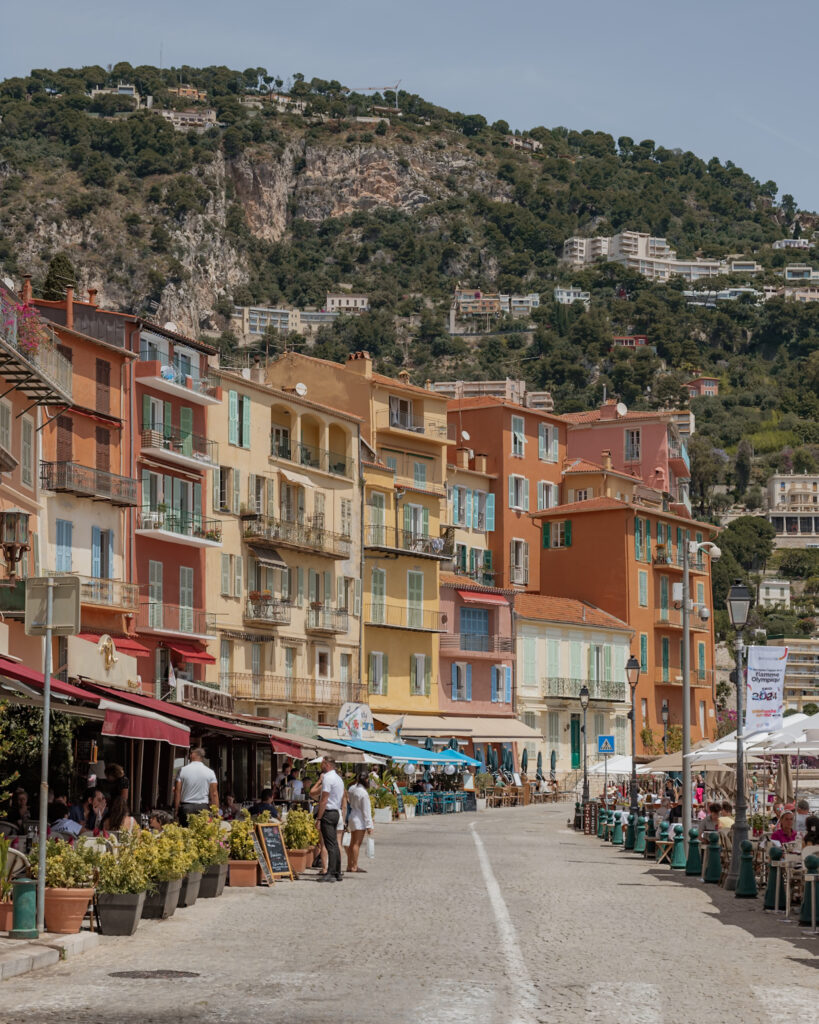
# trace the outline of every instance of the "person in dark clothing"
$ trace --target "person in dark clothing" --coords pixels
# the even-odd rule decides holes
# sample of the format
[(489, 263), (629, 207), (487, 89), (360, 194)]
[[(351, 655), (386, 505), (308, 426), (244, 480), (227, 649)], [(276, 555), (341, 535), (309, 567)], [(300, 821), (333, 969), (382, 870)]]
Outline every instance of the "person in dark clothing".
[(85, 791), (81, 802), (72, 805), (69, 811), (69, 819), (82, 825), (86, 820), (90, 811), (95, 791), (95, 787), (88, 787)]
[(277, 807), (273, 801), (273, 792), (272, 788), (264, 788), (261, 793), (260, 801), (252, 806), (250, 814), (254, 817), (266, 811), (270, 812), (273, 819), (278, 817)]

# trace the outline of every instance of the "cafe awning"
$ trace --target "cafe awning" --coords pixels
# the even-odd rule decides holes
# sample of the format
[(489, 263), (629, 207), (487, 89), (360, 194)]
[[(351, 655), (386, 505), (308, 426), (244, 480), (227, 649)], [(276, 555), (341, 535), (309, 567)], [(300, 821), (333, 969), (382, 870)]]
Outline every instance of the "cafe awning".
[(457, 589), (456, 592), (467, 604), (492, 605), (499, 605), (503, 606), (508, 605), (508, 598), (504, 595), (487, 592)]
[[(44, 678), (43, 673), (29, 668), (9, 658), (0, 656), (0, 675), (21, 685), (21, 692), (26, 692), (26, 689), (32, 690), (39, 694), (43, 692), (44, 684)], [(52, 694), (63, 697), (86, 700), (94, 697), (88, 692), (52, 676), (50, 682), (50, 687)]]
[[(537, 742), (543, 739), (542, 734), (519, 720), (510, 716), (484, 716), (476, 717), (445, 715), (406, 715), (401, 730), (402, 737), (406, 739), (416, 739), (429, 737), (460, 737), (470, 739), (476, 742)], [(390, 726), (400, 715), (373, 712), (374, 721)]]
[(422, 765), (440, 765), (453, 764), (457, 766), (478, 766), (480, 762), (458, 751), (450, 749), (439, 751), (430, 751), (411, 744), (370, 740), (339, 739), (336, 745), (364, 751), (401, 763), (414, 763)]
[[(133, 657), (145, 657), (150, 656), (150, 651), (135, 639), (126, 637), (111, 637), (117, 652)], [(103, 634), (89, 632), (77, 633), (78, 638), (97, 644)]]
[(105, 735), (131, 739), (163, 741), (173, 746), (188, 747), (190, 743), (190, 727), (150, 711), (138, 708), (130, 708), (120, 703), (101, 698), (99, 702), (99, 708), (106, 713), (101, 732)]
[(181, 640), (176, 639), (172, 641), (166, 641), (166, 646), (181, 657), (187, 662), (203, 664), (215, 664), (216, 658), (191, 641)]

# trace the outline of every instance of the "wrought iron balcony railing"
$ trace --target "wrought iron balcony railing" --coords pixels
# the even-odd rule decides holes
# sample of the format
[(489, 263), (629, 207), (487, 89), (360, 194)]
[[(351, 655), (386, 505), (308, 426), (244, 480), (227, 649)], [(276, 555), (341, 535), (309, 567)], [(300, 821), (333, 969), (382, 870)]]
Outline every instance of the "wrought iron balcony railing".
[(137, 483), (135, 479), (88, 467), (72, 462), (40, 462), (41, 486), (45, 489), (57, 492), (70, 493), (78, 496), (107, 501), (116, 506), (133, 506), (137, 504)]

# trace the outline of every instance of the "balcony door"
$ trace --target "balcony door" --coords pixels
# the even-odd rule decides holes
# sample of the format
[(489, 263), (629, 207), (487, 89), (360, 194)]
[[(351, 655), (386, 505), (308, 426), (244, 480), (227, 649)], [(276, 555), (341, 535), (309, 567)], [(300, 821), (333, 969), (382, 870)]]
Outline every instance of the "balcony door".
[(460, 612), (461, 649), (468, 651), (489, 651), (489, 609), (469, 607), (461, 607)]
[(385, 495), (381, 492), (372, 492), (370, 499), (370, 525), (371, 543), (378, 545), (384, 544), (385, 540)]
[(403, 508), (403, 530), (404, 534), (402, 546), (412, 548), (415, 544), (419, 544), (428, 536), (429, 524), (429, 510), (417, 504), (405, 504)]
[(194, 595), (194, 571), (192, 567), (181, 566), (179, 572), (179, 632), (190, 633), (194, 632), (194, 613), (193, 609)]
[(571, 753), (571, 768), (574, 770), (579, 769), (581, 762), (581, 727), (580, 716), (572, 713), (570, 721)]
[(149, 565), (149, 627), (155, 629), (161, 629), (163, 625), (163, 562), (150, 560)]
[(408, 570), (407, 577), (407, 625), (411, 628), (422, 628), (423, 622), (423, 591), (424, 577), (423, 573)]
[(331, 690), (331, 651), (326, 648), (316, 648), (315, 659), (315, 698), (317, 702), (325, 704), (330, 702)]
[(383, 623), (385, 619), (386, 595), (386, 570), (376, 568), (372, 570), (371, 615), (371, 621), (374, 623)]
[(413, 429), (412, 402), (406, 399), (394, 396), (390, 396), (390, 425), (400, 427), (404, 429)]

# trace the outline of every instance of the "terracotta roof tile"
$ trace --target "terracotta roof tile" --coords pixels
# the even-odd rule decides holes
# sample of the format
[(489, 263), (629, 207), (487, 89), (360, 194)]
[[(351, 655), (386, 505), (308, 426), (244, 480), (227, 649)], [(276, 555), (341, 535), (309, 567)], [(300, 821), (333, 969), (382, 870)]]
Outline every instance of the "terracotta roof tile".
[(623, 416), (602, 420), (600, 414), (601, 410), (597, 409), (573, 413), (564, 413), (559, 418), (571, 425), (579, 425), (602, 422), (609, 424), (614, 424), (626, 421), (647, 420), (668, 421), (673, 415), (682, 410), (629, 411)]
[(553, 622), (559, 622), (626, 630), (630, 633), (635, 632), (628, 624), (591, 604), (579, 600), (553, 596), (524, 593), (518, 595), (515, 600), (515, 609), (517, 616)]
[(485, 585), (477, 582), (466, 576), (453, 573), (441, 572), (439, 578), (439, 585), (453, 587), (459, 589), (481, 591), (502, 594), (512, 594), (516, 592), (512, 590), (494, 587)]
[(568, 475), (574, 473), (605, 473), (627, 479), (634, 482), (639, 482), (641, 478), (613, 468), (607, 469), (603, 466), (581, 458), (567, 459), (564, 463), (563, 474)]
[(528, 413), (559, 422), (564, 418), (557, 414), (539, 409), (527, 407), (496, 396), (473, 396), (475, 397), (448, 399), (447, 409), (449, 413), (474, 409), (498, 407), (508, 408), (519, 413)]
[(576, 512), (588, 512), (606, 510), (626, 510), (635, 507), (627, 503), (613, 498), (602, 496), (583, 501), (560, 505), (531, 514), (535, 517), (541, 518), (555, 514), (563, 515)]

